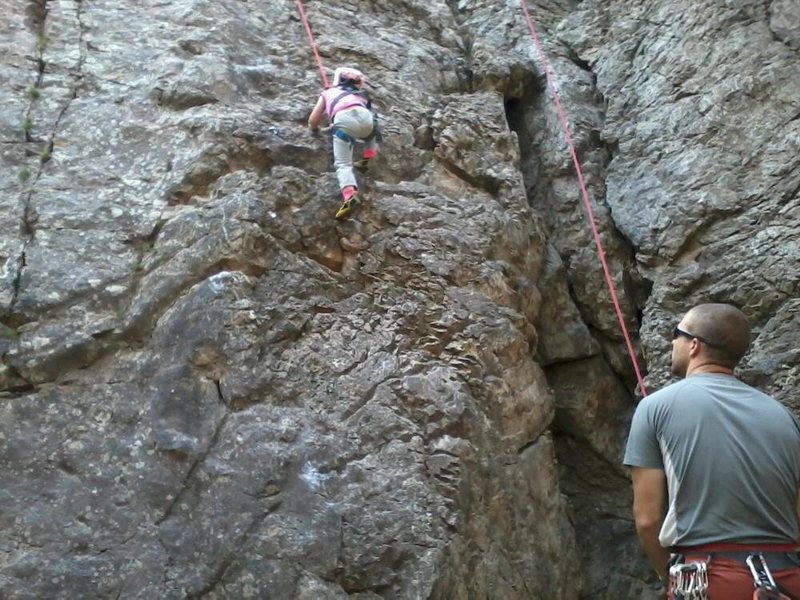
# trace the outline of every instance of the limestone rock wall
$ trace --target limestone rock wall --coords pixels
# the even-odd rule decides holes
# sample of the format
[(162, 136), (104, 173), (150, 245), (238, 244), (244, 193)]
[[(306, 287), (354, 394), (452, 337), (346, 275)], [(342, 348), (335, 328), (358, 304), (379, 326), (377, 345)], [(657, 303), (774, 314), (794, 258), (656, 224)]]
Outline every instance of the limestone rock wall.
[[(11, 598), (651, 598), (653, 578), (633, 538), (628, 480), (618, 461), (637, 391), (591, 238), (571, 163), (518, 2), (486, 0), (356, 0), (306, 3), (326, 67), (352, 63), (369, 74), (383, 126), (383, 152), (361, 179), (367, 202), (349, 221), (334, 222), (337, 194), (327, 136), (311, 136), (304, 123), (321, 85), (294, 1), (210, 1), (0, 0), (1, 141), (0, 404), (0, 596)], [(744, 307), (759, 333), (741, 374), (796, 408), (798, 277), (798, 15), (792, 2), (551, 1), (530, 4), (571, 123), (620, 299), (652, 388), (667, 382), (668, 328), (696, 300), (732, 300)]]

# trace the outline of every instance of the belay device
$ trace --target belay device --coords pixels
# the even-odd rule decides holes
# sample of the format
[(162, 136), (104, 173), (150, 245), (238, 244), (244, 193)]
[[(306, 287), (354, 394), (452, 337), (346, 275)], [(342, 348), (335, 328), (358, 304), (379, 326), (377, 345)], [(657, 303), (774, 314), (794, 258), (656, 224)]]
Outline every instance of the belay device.
[(768, 567), (761, 552), (748, 555), (746, 562), (753, 576), (755, 589), (753, 596), (753, 600), (791, 600), (788, 596), (780, 592)]

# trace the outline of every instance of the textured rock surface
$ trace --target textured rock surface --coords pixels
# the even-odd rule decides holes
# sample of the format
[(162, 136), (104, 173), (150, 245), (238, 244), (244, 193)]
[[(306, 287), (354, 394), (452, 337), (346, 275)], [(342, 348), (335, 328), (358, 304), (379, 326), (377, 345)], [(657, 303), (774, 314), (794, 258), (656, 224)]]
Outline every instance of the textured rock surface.
[[(619, 464), (636, 384), (602, 277), (569, 154), (517, 1), (309, 1), (307, 8), (327, 67), (352, 63), (369, 72), (384, 126), (384, 150), (362, 182), (369, 201), (350, 221), (334, 222), (336, 190), (326, 138), (311, 136), (303, 126), (320, 84), (294, 2), (234, 0), (124, 3), (95, 0), (0, 0), (0, 153), (2, 364), (0, 410), (0, 596), (12, 598), (478, 598), (605, 599), (653, 597), (651, 572), (634, 540), (627, 475)], [(740, 373), (798, 410), (800, 119), (800, 18), (794, 1), (553, 1), (530, 4), (570, 123), (628, 326), (640, 338), (650, 389), (667, 382), (668, 328), (689, 305), (702, 300), (736, 301), (753, 320), (758, 336)]]

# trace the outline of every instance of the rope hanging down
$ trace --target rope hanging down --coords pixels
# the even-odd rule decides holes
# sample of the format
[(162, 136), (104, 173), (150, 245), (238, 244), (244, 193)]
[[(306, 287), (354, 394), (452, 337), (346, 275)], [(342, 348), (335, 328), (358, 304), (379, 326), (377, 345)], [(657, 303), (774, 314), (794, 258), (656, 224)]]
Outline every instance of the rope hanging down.
[(553, 80), (550, 66), (536, 32), (534, 24), (528, 9), (526, 0), (520, 0), (521, 5), (535, 46), (545, 73), (546, 80), (556, 107), (562, 130), (574, 164), (589, 222), (612, 301), (641, 392), (645, 397), (647, 393), (633, 346), (624, 319), (616, 291), (605, 256), (605, 252), (600, 238), (580, 164), (570, 131), (566, 114), (561, 104), (557, 88)]
[(320, 71), (322, 81), (325, 89), (329, 88), (329, 84), (323, 65), (319, 52), (317, 44), (314, 37), (301, 0), (296, 0), (296, 3), (313, 52)]

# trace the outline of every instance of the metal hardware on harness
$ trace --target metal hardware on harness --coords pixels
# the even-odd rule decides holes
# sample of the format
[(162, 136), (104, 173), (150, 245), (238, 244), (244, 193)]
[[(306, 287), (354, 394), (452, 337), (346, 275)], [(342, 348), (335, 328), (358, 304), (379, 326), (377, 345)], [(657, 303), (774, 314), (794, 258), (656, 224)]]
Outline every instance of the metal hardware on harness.
[(753, 576), (755, 589), (764, 589), (768, 591), (778, 591), (773, 577), (769, 569), (762, 553), (753, 553), (747, 557), (746, 562)]
[(674, 564), (669, 568), (670, 586), (676, 600), (708, 600), (708, 585), (707, 562), (697, 562), (685, 564), (680, 563)]

